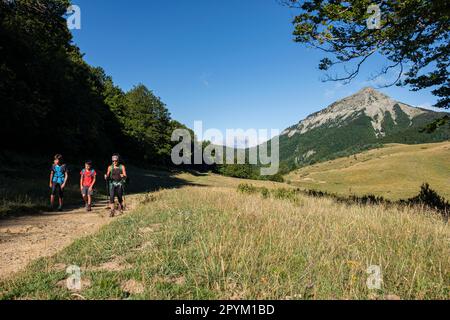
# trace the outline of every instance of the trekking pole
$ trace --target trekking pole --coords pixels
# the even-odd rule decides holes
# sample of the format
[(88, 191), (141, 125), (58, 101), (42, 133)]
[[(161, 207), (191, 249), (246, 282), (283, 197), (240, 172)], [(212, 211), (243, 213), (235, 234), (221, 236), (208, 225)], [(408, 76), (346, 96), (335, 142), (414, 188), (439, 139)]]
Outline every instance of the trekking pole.
[(106, 195), (107, 207), (109, 203), (110, 188), (109, 183), (109, 179), (107, 179), (109, 178), (105, 179), (106, 187)]
[(125, 212), (126, 209), (126, 199), (125, 195), (126, 197), (125, 188), (125, 184), (124, 182), (122, 186), (123, 194), (123, 198), (122, 196), (123, 200), (122, 207)]

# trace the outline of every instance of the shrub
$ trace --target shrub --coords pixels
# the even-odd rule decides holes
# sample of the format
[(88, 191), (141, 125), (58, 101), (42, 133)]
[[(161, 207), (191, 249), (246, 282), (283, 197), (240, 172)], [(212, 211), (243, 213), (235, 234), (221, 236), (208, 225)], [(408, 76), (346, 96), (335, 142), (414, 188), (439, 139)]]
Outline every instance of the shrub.
[(270, 197), (270, 192), (266, 187), (262, 187), (264, 188), (261, 188), (260, 192), (261, 192), (262, 197), (266, 199)]
[(284, 182), (284, 178), (282, 174), (280, 173), (275, 174), (277, 175), (269, 176), (265, 177), (265, 180), (276, 182), (280, 182), (280, 183)]
[(238, 192), (245, 194), (254, 194), (258, 192), (258, 188), (250, 184), (245, 183), (243, 184), (239, 184), (237, 190), (238, 188)]
[(297, 194), (296, 190), (290, 189), (280, 188), (274, 190), (273, 193), (274, 198), (279, 199), (295, 200), (297, 198)]
[(444, 217), (448, 218), (450, 211), (450, 203), (443, 198), (444, 197), (439, 196), (437, 192), (430, 188), (430, 186), (428, 183), (424, 183), (421, 187), (420, 193), (415, 197), (407, 200), (408, 205), (409, 204), (422, 205), (432, 209), (436, 210), (441, 213)]
[(348, 197), (315, 190), (288, 189), (284, 188), (269, 190), (265, 187), (259, 188), (249, 184), (242, 184), (238, 186), (238, 191), (242, 193), (253, 194), (260, 192), (263, 198), (268, 199), (271, 195), (276, 199), (284, 200), (284, 199), (296, 202), (299, 201), (299, 194), (317, 198), (331, 198), (340, 203), (364, 205), (416, 205), (424, 206), (441, 213), (446, 220), (448, 220), (450, 211), (450, 203), (445, 199), (437, 194), (437, 192), (431, 189), (428, 183), (426, 183), (421, 186), (421, 190), (418, 196), (407, 200), (401, 200), (393, 202), (386, 199), (380, 196), (370, 195), (359, 196), (353, 195)]

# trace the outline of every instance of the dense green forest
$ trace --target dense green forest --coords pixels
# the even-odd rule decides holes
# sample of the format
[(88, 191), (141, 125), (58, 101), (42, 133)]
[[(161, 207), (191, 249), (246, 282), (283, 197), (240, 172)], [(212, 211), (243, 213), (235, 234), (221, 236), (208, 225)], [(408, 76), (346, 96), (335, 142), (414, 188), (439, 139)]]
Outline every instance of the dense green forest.
[[(0, 105), (7, 121), (3, 121), (0, 131), (2, 138), (1, 149), (29, 155), (34, 154), (43, 154), (49, 157), (56, 153), (63, 153), (66, 159), (76, 160), (91, 159), (108, 159), (112, 153), (118, 152), (135, 163), (155, 165), (171, 166), (171, 151), (176, 142), (171, 142), (171, 133), (178, 128), (189, 129), (172, 118), (165, 104), (150, 90), (142, 84), (138, 84), (128, 92), (124, 92), (102, 68), (91, 66), (85, 62), (79, 48), (72, 41), (72, 36), (63, 17), (70, 2), (66, 0), (42, 1), (21, 0), (12, 2), (0, 1)], [(231, 176), (260, 179), (258, 168), (250, 165), (210, 166), (204, 164), (189, 166), (201, 170), (209, 170)], [(201, 144), (203, 150), (209, 143), (205, 142)]]
[(80, 50), (72, 41), (72, 36), (63, 17), (70, 2), (65, 0), (41, 1), (26, 0), (0, 1), (0, 103), (3, 122), (0, 127), (1, 141), (1, 150), (29, 154), (47, 154), (62, 153), (68, 158), (77, 159), (109, 157), (113, 152), (120, 152), (133, 161), (159, 165), (169, 164), (172, 144), (170, 139), (173, 129), (185, 126), (172, 119), (164, 103), (150, 90), (142, 84), (137, 84), (130, 92), (125, 92), (114, 83), (112, 78), (99, 67), (93, 67), (86, 63)]

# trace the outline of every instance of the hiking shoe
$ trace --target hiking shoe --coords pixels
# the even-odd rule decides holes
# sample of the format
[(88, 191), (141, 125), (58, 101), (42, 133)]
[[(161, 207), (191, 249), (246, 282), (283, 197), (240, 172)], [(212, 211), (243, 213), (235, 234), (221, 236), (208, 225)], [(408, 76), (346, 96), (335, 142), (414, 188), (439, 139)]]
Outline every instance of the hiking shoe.
[(87, 211), (90, 212), (92, 211), (92, 209), (91, 205), (88, 205), (87, 207)]
[(58, 212), (62, 212), (63, 210), (62, 206), (59, 206), (58, 208)]

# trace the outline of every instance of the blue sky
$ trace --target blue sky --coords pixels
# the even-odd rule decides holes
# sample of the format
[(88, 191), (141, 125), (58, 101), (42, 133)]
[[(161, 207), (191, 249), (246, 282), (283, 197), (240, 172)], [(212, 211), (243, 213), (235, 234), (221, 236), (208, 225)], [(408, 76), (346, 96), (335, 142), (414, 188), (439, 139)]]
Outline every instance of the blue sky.
[[(165, 102), (174, 118), (192, 128), (195, 120), (202, 120), (205, 128), (277, 129), (282, 130), (335, 101), (356, 92), (363, 87), (374, 84), (368, 81), (369, 77), (387, 62), (377, 56), (366, 64), (360, 76), (349, 85), (321, 81), (325, 74), (317, 68), (322, 53), (293, 42), (291, 21), (297, 12), (280, 5), (276, 0), (190, 0), (141, 0), (119, 1), (95, 0), (74, 0), (73, 3), (81, 7), (82, 29), (73, 31), (74, 41), (85, 55), (85, 60), (93, 66), (102, 66), (125, 91), (142, 82)], [(427, 91), (411, 92), (406, 88), (395, 87), (381, 90), (395, 99), (416, 106), (430, 106), (437, 100)]]

